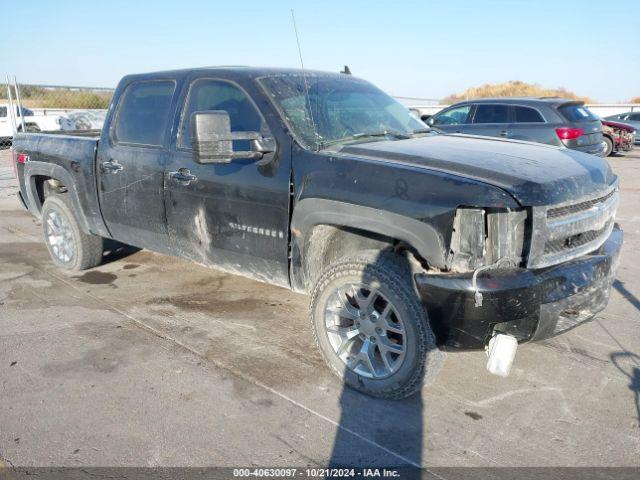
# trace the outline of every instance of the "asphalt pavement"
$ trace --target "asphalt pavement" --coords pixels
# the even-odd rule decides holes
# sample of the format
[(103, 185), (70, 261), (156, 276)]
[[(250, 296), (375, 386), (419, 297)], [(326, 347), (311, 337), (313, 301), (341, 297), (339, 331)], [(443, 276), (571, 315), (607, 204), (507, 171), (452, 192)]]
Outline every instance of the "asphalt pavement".
[(325, 367), (313, 343), (307, 312), (307, 296), (143, 250), (114, 251), (101, 266), (79, 274), (60, 271), (52, 265), (42, 239), (41, 225), (20, 208), (7, 151), (0, 152), (0, 466), (326, 466), (330, 464), (453, 466), (640, 466), (640, 153), (620, 155), (609, 160), (621, 179), (622, 201), (617, 218), (626, 234), (618, 277), (608, 308), (593, 321), (554, 339), (520, 347), (510, 378), (493, 377), (485, 369), (485, 352), (450, 353), (436, 382), (411, 399), (399, 402), (376, 400), (346, 389)]

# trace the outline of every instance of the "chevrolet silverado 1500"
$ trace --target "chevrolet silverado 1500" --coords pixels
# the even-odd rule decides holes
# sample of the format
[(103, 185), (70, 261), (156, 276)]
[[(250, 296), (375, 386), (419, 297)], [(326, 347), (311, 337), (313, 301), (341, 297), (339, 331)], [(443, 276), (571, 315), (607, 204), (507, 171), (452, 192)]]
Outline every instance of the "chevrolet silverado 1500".
[(490, 372), (507, 374), (518, 344), (555, 335), (593, 317), (607, 302), (623, 237), (614, 219), (619, 199), (618, 180), (604, 159), (569, 149), (520, 141), (434, 133), (393, 99), (369, 83), (348, 75), (296, 70), (235, 67), (216, 67), (126, 76), (117, 87), (102, 130), (73, 135), (19, 132), (13, 143), (21, 200), (31, 213), (42, 219), (44, 238), (54, 263), (63, 268), (79, 270), (97, 266), (103, 258), (103, 239), (112, 239), (310, 294), (310, 316), (317, 343), (329, 367), (349, 385), (374, 396), (397, 398), (409, 395), (437, 373), (446, 349), (488, 349)]

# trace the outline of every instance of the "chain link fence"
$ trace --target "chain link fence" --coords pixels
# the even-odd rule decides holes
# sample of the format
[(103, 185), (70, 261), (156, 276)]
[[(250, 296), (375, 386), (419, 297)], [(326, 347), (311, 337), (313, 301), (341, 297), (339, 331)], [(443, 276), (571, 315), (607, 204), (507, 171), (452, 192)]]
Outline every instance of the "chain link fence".
[[(80, 87), (48, 85), (20, 84), (12, 82), (8, 79), (0, 89), (0, 151), (9, 149), (15, 132), (44, 132), (90, 130), (98, 130), (102, 128), (106, 114), (106, 110), (115, 91), (110, 88)], [(412, 110), (417, 117), (425, 120), (448, 105), (440, 105), (437, 99), (406, 97), (394, 97)], [(601, 117), (640, 109), (638, 104), (588, 105), (592, 111)]]
[(11, 146), (13, 135), (17, 132), (52, 132), (86, 130), (98, 130), (102, 128), (106, 114), (106, 110), (113, 94), (113, 89), (105, 88), (20, 84), (8, 80), (0, 89), (0, 150), (6, 150)]

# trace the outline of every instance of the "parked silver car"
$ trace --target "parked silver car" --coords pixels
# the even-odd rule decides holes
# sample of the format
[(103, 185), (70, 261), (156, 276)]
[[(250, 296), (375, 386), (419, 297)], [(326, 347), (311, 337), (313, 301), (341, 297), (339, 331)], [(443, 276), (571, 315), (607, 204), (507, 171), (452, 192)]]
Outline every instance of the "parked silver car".
[(494, 98), (471, 100), (455, 104), (439, 112), (426, 122), (431, 126), (446, 133), (460, 133), (530, 141), (569, 148), (592, 154), (602, 156), (605, 150), (600, 119), (584, 106), (585, 102), (555, 97)]
[(93, 110), (88, 110), (84, 111), (79, 111), (71, 112), (61, 119), (61, 130), (100, 130), (104, 123), (106, 115), (106, 110), (101, 110), (97, 111)]

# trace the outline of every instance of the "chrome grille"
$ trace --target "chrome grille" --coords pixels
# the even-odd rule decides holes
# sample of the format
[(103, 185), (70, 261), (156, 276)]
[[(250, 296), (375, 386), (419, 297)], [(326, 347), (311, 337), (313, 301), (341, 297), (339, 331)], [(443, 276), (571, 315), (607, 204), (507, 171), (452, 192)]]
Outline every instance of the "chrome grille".
[(545, 254), (554, 254), (574, 247), (578, 247), (592, 242), (604, 234), (609, 228), (610, 224), (614, 220), (610, 220), (601, 230), (592, 230), (549, 241), (545, 245)]
[(528, 262), (529, 268), (541, 268), (561, 263), (573, 259), (597, 249), (602, 245), (613, 229), (616, 210), (619, 202), (618, 182), (605, 191), (577, 201), (543, 207), (533, 207), (533, 233)]
[(613, 190), (604, 196), (594, 199), (570, 205), (559, 207), (549, 208), (547, 211), (547, 218), (555, 218), (565, 216), (574, 213), (589, 209), (598, 204), (604, 202), (617, 192)]

